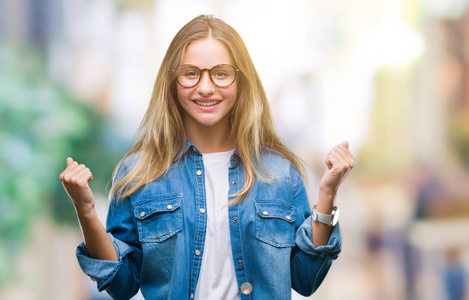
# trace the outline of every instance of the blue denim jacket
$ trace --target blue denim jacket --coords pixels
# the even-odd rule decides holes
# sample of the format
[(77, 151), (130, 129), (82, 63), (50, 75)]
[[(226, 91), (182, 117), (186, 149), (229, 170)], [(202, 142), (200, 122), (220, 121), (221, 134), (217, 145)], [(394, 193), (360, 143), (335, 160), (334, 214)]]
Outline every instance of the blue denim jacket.
[[(93, 259), (88, 256), (83, 242), (77, 249), (77, 259), (83, 271), (96, 281), (100, 291), (105, 290), (115, 299), (129, 299), (140, 289), (145, 299), (193, 299), (200, 270), (206, 230), (207, 218), (202, 208), (206, 209), (205, 179), (202, 155), (190, 141), (185, 148), (183, 159), (174, 163), (166, 175), (148, 184), (121, 202), (111, 199), (107, 222), (107, 231), (115, 246), (119, 260), (118, 262)], [(303, 295), (311, 295), (321, 284), (331, 265), (341, 250), (341, 235), (339, 225), (335, 227), (327, 245), (315, 248), (311, 240), (311, 211), (301, 175), (287, 160), (277, 154), (268, 151), (263, 155), (264, 165), (277, 176), (273, 182), (267, 183), (257, 179), (251, 192), (243, 201), (228, 208), (231, 244), (237, 281), (241, 299), (291, 299), (291, 287)], [(229, 170), (230, 196), (241, 189), (244, 182), (243, 167), (236, 150), (231, 159)], [(126, 159), (118, 172), (117, 178), (126, 173), (136, 159), (134, 154)]]

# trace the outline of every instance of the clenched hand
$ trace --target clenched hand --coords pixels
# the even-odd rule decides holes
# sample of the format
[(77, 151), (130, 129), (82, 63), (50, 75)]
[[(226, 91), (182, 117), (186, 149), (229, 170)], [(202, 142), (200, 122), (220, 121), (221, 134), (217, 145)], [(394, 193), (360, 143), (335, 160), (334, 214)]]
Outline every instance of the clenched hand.
[(79, 212), (86, 212), (93, 209), (95, 204), (94, 197), (90, 188), (89, 185), (93, 178), (93, 176), (89, 168), (82, 164), (79, 164), (68, 156), (67, 161), (67, 166), (65, 170), (61, 173), (59, 177), (66, 191), (73, 203), (78, 213)]
[(352, 155), (348, 150), (349, 144), (346, 140), (340, 144), (335, 146), (328, 154), (325, 161), (327, 168), (320, 182), (320, 190), (330, 195), (334, 195), (337, 191), (340, 184), (343, 181), (355, 164), (355, 159)]

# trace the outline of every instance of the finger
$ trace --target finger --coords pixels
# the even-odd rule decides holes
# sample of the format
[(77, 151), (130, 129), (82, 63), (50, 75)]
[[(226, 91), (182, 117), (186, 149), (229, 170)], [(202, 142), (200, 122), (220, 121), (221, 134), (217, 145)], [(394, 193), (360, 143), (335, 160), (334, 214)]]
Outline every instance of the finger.
[(79, 165), (78, 162), (71, 160), (69, 164), (67, 160), (67, 166), (64, 171), (65, 172), (69, 172)]
[(355, 159), (348, 149), (349, 145), (347, 141), (345, 141), (340, 144), (334, 147), (333, 150), (335, 150), (340, 151), (340, 152), (344, 158), (345, 158), (351, 162), (354, 162), (355, 160)]
[(61, 175), (62, 179), (62, 180), (69, 181), (72, 176), (76, 173), (79, 168), (79, 167), (78, 163), (74, 161), (65, 169)]
[(331, 152), (335, 154), (340, 160), (342, 162), (348, 162), (348, 160), (347, 149), (341, 146), (335, 146)]
[(345, 169), (349, 169), (348, 167), (348, 163), (335, 151), (331, 151), (328, 156), (326, 164), (328, 164), (329, 170), (333, 169), (340, 173), (344, 171)]
[(70, 157), (70, 161), (68, 157), (67, 160), (67, 167), (65, 169), (59, 176), (60, 181), (63, 181), (65, 176), (71, 172), (77, 165), (78, 167), (78, 163), (74, 161)]
[(345, 164), (352, 166), (354, 164), (354, 160), (353, 157), (343, 143), (338, 145), (337, 145), (332, 149), (330, 153), (335, 153), (342, 163)]
[(355, 159), (348, 149), (342, 146), (340, 146), (333, 149), (343, 158), (343, 160), (352, 167), (355, 165)]
[(333, 167), (333, 163), (334, 163), (333, 159), (331, 155), (331, 153), (329, 153), (326, 158), (325, 161), (325, 163), (328, 169), (331, 169)]
[(346, 177), (353, 167), (353, 165), (346, 159), (342, 156), (340, 152), (336, 151), (335, 151), (331, 153), (331, 160), (333, 165), (334, 171), (334, 173), (338, 174), (342, 174), (340, 175), (343, 179), (344, 178)]
[(88, 178), (89, 180), (90, 175), (88, 170), (85, 169), (75, 175), (67, 181), (63, 181), (62, 183), (69, 196), (75, 194), (77, 190), (81, 190), (83, 188), (89, 187), (89, 183)]
[(76, 165), (71, 165), (71, 169), (66, 172), (63, 177), (65, 181), (71, 182), (74, 177), (84, 169), (86, 168), (86, 166), (82, 164), (78, 165), (78, 164)]
[(82, 186), (87, 185), (92, 179), (92, 174), (88, 167), (84, 167), (72, 177), (71, 182), (77, 185)]

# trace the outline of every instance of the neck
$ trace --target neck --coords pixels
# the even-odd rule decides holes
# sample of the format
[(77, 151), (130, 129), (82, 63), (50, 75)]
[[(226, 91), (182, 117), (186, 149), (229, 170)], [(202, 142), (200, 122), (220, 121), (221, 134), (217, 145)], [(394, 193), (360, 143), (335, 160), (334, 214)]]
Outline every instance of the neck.
[(207, 153), (211, 153), (228, 151), (234, 149), (234, 144), (230, 137), (230, 129), (228, 123), (224, 124), (217, 124), (213, 126), (205, 126), (198, 124), (194, 124), (191, 122), (184, 122), (185, 133), (188, 138), (203, 154)]

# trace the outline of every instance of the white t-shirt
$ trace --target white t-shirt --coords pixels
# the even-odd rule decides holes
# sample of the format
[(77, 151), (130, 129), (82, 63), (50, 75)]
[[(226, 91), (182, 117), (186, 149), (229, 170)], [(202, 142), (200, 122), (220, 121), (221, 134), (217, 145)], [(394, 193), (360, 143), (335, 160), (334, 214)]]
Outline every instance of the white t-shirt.
[(212, 299), (239, 300), (240, 298), (234, 266), (231, 247), (227, 204), (229, 187), (228, 176), (228, 170), (230, 163), (230, 158), (234, 151), (232, 151), (204, 154), (203, 159), (205, 174), (206, 200), (207, 227), (203, 254), (200, 272), (195, 294), (195, 299), (199, 300)]

